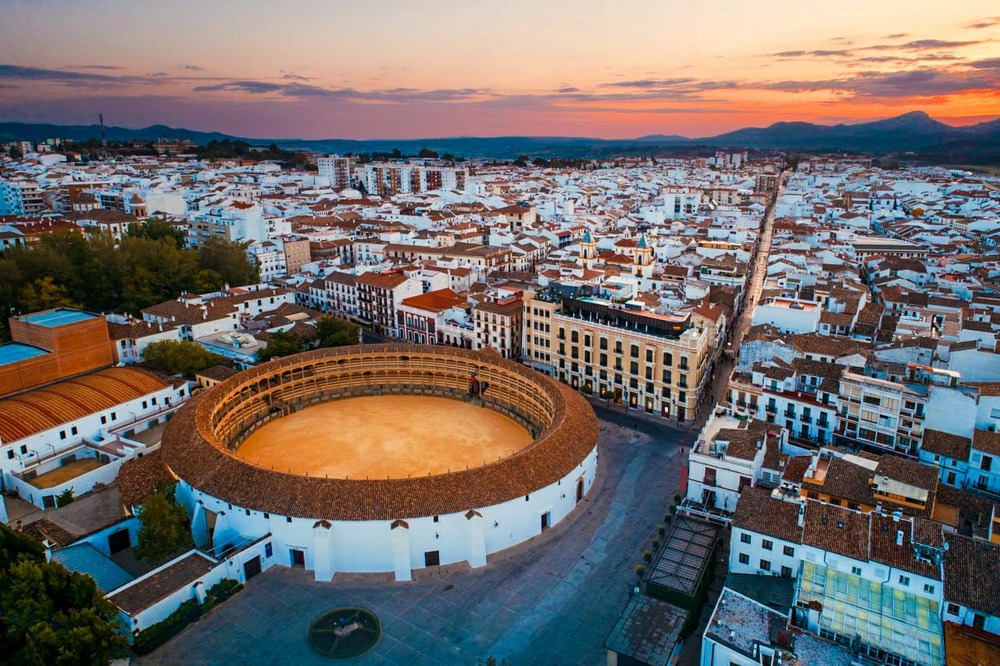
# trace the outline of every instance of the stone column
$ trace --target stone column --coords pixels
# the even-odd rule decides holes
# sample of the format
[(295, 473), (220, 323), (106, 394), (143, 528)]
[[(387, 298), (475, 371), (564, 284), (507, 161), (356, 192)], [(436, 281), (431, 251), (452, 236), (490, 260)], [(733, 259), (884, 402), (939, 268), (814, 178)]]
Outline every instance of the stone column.
[(469, 549), (468, 562), (472, 568), (484, 566), (487, 560), (485, 538), (484, 521), (483, 517), (478, 511), (470, 510), (464, 515), (468, 522), (468, 529)]
[(397, 581), (407, 581), (412, 580), (412, 573), (410, 553), (410, 545), (409, 524), (402, 520), (395, 520), (391, 526), (391, 536), (394, 558), (394, 563), (395, 577)]
[(317, 581), (326, 582), (330, 581), (333, 575), (332, 548), (332, 526), (328, 521), (322, 520), (316, 522), (313, 527), (313, 554), (315, 577)]

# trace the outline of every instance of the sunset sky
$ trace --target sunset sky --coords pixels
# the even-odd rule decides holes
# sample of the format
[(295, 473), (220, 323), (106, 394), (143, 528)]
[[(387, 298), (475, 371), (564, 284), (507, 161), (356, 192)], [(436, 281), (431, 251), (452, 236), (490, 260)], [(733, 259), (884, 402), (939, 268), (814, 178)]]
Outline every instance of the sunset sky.
[(775, 0), (542, 0), (470, 1), (418, 0), (316, 1), (188, 0), (117, 2), (89, 0), (0, 2), (0, 120), (91, 125), (102, 111), (108, 124), (134, 128), (159, 123), (199, 130), (269, 138), (407, 138), (451, 136), (552, 135), (623, 138), (655, 133), (706, 136), (745, 126), (792, 119), (831, 123), (881, 118), (920, 109), (950, 124), (968, 124), (1000, 116), (1000, 3), (992, 1), (852, 0), (830, 3)]

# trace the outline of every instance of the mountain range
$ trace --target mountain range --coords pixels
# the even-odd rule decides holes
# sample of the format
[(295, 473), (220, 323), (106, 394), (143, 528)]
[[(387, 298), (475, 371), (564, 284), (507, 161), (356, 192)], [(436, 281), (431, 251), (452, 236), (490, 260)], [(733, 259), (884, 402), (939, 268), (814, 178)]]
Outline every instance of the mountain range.
[[(214, 140), (229, 139), (264, 145), (274, 142), (286, 149), (344, 153), (401, 151), (405, 154), (415, 154), (423, 148), (466, 157), (509, 159), (522, 155), (534, 157), (599, 158), (620, 155), (668, 155), (699, 154), (718, 147), (776, 150), (845, 151), (884, 155), (902, 154), (923, 161), (974, 164), (1000, 164), (1000, 118), (970, 126), (956, 127), (937, 121), (920, 110), (887, 119), (855, 124), (823, 125), (805, 122), (779, 122), (763, 128), (749, 127), (710, 137), (691, 138), (675, 135), (654, 134), (627, 140), (613, 140), (583, 137), (459, 137), (395, 140), (360, 140), (332, 139), (314, 140), (243, 138), (216, 132), (201, 132), (159, 125), (138, 129), (107, 127), (107, 139), (118, 141), (154, 141), (160, 138), (187, 138), (201, 144)], [(52, 137), (82, 140), (100, 137), (99, 125), (75, 126), (0, 122), (0, 143), (18, 140), (40, 141)]]

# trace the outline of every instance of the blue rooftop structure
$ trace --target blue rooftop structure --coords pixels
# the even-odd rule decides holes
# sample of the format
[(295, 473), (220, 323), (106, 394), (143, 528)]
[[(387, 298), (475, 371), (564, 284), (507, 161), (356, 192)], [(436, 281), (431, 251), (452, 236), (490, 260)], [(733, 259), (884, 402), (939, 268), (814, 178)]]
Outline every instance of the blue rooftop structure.
[(71, 545), (65, 548), (53, 551), (52, 559), (58, 562), (71, 571), (89, 575), (94, 578), (98, 587), (103, 593), (107, 594), (132, 581), (134, 577), (112, 560), (88, 543), (84, 542)]
[(14, 342), (3, 345), (0, 345), (0, 366), (15, 363), (39, 356), (50, 353), (45, 350), (35, 347)]
[(82, 311), (64, 308), (56, 309), (32, 314), (20, 317), (21, 321), (46, 327), (53, 328), (95, 318), (95, 315)]

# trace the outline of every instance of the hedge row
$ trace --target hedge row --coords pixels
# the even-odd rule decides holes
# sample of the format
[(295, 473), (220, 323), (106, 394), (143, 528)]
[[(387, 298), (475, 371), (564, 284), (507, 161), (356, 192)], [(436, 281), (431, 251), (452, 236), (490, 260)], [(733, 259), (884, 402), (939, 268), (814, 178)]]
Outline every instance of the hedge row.
[(207, 592), (204, 604), (199, 604), (197, 599), (190, 599), (184, 602), (169, 616), (162, 621), (151, 626), (135, 635), (133, 647), (136, 653), (143, 655), (148, 654), (172, 638), (190, 624), (239, 591), (244, 587), (237, 580), (226, 578), (215, 585)]

